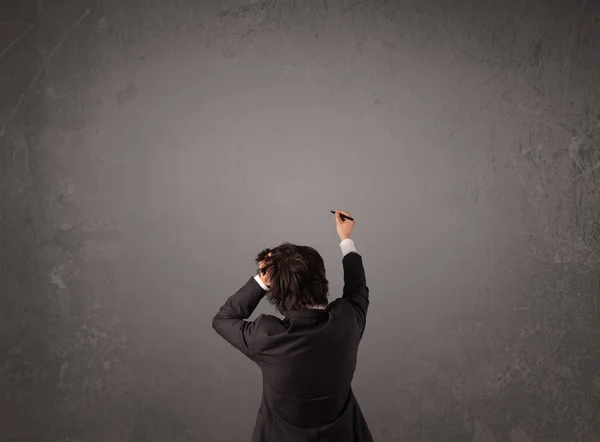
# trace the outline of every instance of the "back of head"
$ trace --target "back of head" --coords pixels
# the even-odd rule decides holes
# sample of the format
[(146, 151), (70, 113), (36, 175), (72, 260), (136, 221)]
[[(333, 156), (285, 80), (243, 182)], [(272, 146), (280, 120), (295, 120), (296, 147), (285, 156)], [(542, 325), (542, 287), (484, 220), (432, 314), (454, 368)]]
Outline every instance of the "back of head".
[(274, 305), (280, 313), (285, 314), (291, 311), (297, 311), (320, 305), (326, 305), (329, 285), (326, 276), (324, 262), (320, 254), (313, 247), (296, 245), (286, 242), (272, 249), (266, 249), (257, 254), (256, 263), (264, 262), (266, 272), (270, 281), (270, 292), (266, 295), (269, 302)]

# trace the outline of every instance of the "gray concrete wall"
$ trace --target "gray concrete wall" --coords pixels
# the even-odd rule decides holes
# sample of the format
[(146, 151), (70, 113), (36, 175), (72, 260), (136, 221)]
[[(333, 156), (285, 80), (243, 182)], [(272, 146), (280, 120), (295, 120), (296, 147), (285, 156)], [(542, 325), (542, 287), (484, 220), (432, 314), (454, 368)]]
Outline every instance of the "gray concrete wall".
[[(259, 402), (260, 372), (213, 332), (209, 323), (217, 308), (255, 272), (253, 258), (260, 249), (287, 241), (315, 246), (325, 258), (334, 299), (341, 291), (341, 256), (330, 209), (346, 209), (356, 217), (355, 242), (364, 259), (373, 301), (353, 386), (377, 441), (475, 442), (600, 441), (600, 321), (599, 222), (600, 126), (599, 77), (600, 40), (599, 9), (596, 2), (536, 1), (361, 1), (195, 2), (184, 0), (63, 2), (38, 0), (0, 6), (0, 441), (238, 441), (248, 440)], [(257, 313), (274, 312), (265, 304)]]

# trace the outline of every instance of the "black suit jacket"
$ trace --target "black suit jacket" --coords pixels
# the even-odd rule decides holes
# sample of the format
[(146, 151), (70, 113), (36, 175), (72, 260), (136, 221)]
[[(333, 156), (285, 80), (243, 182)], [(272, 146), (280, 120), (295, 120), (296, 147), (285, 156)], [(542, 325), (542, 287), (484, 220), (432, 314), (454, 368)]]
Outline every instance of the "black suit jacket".
[(271, 315), (261, 315), (254, 321), (247, 321), (266, 293), (253, 277), (222, 306), (212, 322), (214, 330), (232, 345), (257, 364), (262, 371), (263, 393), (251, 442), (372, 442), (372, 436), (351, 387), (357, 360), (357, 351), (365, 328), (369, 299), (369, 293), (361, 256), (354, 251), (343, 257), (344, 282), (343, 295), (331, 303), (323, 310), (314, 309), (288, 313), (283, 320)]

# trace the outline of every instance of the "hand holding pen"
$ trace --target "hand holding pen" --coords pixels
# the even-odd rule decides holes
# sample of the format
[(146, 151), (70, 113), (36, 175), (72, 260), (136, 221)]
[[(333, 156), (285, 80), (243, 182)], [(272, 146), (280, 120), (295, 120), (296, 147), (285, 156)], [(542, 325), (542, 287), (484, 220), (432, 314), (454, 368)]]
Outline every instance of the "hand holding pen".
[(345, 239), (349, 239), (354, 228), (355, 222), (348, 212), (342, 211), (330, 211), (335, 214), (336, 224), (336, 229), (339, 236), (342, 241)]

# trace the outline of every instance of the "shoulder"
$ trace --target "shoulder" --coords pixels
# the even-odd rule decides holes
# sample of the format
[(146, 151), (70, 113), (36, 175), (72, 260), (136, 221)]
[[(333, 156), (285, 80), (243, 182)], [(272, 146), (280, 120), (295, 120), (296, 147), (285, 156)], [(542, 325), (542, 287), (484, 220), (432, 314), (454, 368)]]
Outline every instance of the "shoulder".
[(282, 320), (277, 317), (273, 315), (262, 314), (254, 321), (256, 324), (258, 333), (265, 335), (272, 335), (281, 332), (285, 328)]
[(350, 303), (345, 299), (341, 297), (336, 299), (329, 304), (328, 309), (331, 313), (344, 313), (352, 311), (352, 308)]

